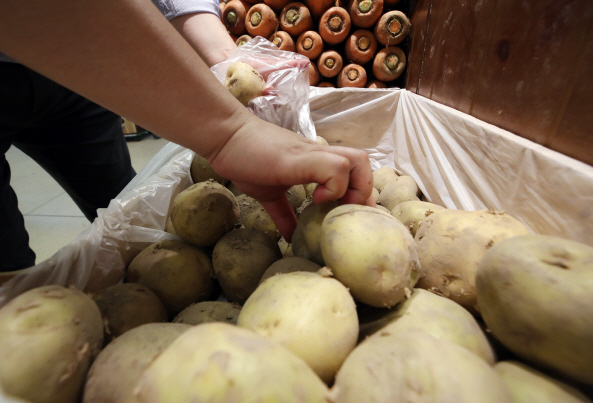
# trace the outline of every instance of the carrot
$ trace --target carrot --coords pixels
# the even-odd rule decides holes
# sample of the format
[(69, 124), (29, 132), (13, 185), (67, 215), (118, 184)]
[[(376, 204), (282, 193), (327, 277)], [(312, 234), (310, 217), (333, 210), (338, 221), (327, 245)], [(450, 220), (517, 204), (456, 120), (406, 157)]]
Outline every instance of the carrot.
[(277, 13), (281, 12), (281, 11), (287, 4), (291, 2), (291, 0), (263, 0), (265, 4), (267, 4), (271, 8)]
[(321, 17), (324, 12), (330, 8), (335, 5), (335, 0), (304, 0), (304, 2), (309, 9), (312, 16), (317, 20)]
[(333, 83), (329, 82), (325, 81), (327, 82), (321, 82), (316, 86), (319, 87), (326, 87), (335, 88), (335, 85)]
[(243, 1), (239, 0), (232, 0), (227, 3), (223, 10), (223, 14), (221, 20), (229, 32), (236, 35), (242, 35), (245, 31), (245, 20), (247, 13), (251, 6)]
[(266, 4), (260, 3), (252, 6), (247, 13), (245, 25), (250, 35), (254, 36), (261, 36), (265, 38), (269, 37), (277, 30), (279, 23), (274, 11)]
[(327, 44), (336, 45), (344, 41), (350, 31), (351, 21), (349, 14), (344, 8), (336, 7), (332, 7), (325, 12), (321, 17), (318, 30), (322, 38)]
[(296, 51), (294, 42), (291, 36), (286, 32), (282, 31), (278, 31), (271, 35), (269, 39), (273, 44), (277, 46), (280, 50), (294, 52)]
[(387, 88), (387, 85), (383, 82), (379, 80), (373, 80), (369, 82), (368, 81), (365, 87), (368, 88), (374, 89), (383, 88)]
[(261, 3), (264, 1), (262, 0), (243, 0), (246, 1), (248, 3), (252, 4), (256, 4)]
[(308, 8), (302, 2), (292, 2), (284, 7), (280, 15), (280, 27), (291, 35), (297, 37), (304, 32), (310, 30), (313, 26), (313, 21)]
[(342, 68), (343, 64), (343, 60), (340, 54), (332, 49), (321, 54), (317, 62), (318, 69), (321, 75), (328, 78), (337, 76), (340, 72)]
[(373, 26), (381, 16), (383, 9), (383, 0), (351, 0), (348, 6), (348, 11), (352, 21), (352, 24), (361, 28), (369, 28)]
[(345, 56), (352, 62), (358, 64), (363, 65), (370, 61), (374, 56), (377, 49), (377, 42), (373, 33), (367, 30), (362, 30), (362, 29), (354, 32), (347, 40), (345, 44)]
[(238, 37), (236, 41), (235, 42), (237, 46), (241, 46), (253, 39), (250, 35), (243, 35), (239, 37)]
[(319, 82), (321, 77), (319, 71), (319, 70), (315, 63), (310, 63), (309, 68), (309, 77), (310, 85), (313, 86), (317, 85)]
[(411, 25), (409, 20), (403, 12), (399, 11), (390, 11), (381, 16), (381, 17), (375, 26), (375, 35), (378, 42), (383, 45), (396, 45), (403, 41), (408, 35)]
[(380, 50), (375, 57), (373, 64), (373, 73), (377, 79), (386, 82), (391, 81), (399, 77), (402, 73), (406, 65), (406, 58), (405, 54), (401, 48), (394, 46), (388, 46)]
[(324, 49), (323, 41), (321, 37), (317, 32), (313, 31), (306, 31), (299, 36), (297, 40), (296, 47), (296, 51), (312, 60), (316, 59), (320, 56)]
[(361, 66), (357, 64), (352, 63), (345, 66), (341, 71), (337, 78), (337, 88), (350, 87), (362, 88), (366, 85), (367, 79), (367, 75), (365, 69)]

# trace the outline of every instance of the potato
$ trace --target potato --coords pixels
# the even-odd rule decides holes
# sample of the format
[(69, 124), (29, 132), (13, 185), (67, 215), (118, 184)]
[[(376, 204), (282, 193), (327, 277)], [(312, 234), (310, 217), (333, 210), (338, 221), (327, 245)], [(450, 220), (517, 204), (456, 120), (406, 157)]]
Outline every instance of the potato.
[(129, 265), (126, 277), (126, 282), (139, 284), (148, 288), (156, 294), (162, 302), (166, 309), (169, 317), (173, 317), (190, 304), (206, 300), (210, 298), (214, 290), (213, 269), (211, 260), (201, 249), (186, 242), (175, 240), (164, 240), (151, 245), (138, 254)]
[(163, 304), (156, 294), (146, 287), (139, 284), (127, 283), (121, 283), (92, 294), (93, 299), (99, 308), (102, 316), (105, 331), (104, 338), (104, 343), (107, 344), (113, 339), (134, 328), (147, 323), (160, 322), (166, 322), (168, 319), (167, 312)]
[(293, 256), (291, 243), (289, 243), (282, 237), (281, 237), (278, 242), (279, 247), (284, 258)]
[(388, 310), (382, 308), (383, 313), (378, 312), (379, 318), (364, 322), (362, 316), (360, 320), (360, 339), (367, 337), (380, 337), (383, 331), (395, 334), (410, 330), (420, 330), (429, 334), (434, 337), (454, 343), (466, 348), (473, 353), (482, 358), (489, 364), (493, 365), (496, 357), (494, 351), (482, 329), (473, 316), (460, 305), (446, 298), (434, 294), (428, 291), (416, 288), (409, 297), (395, 307)]
[(382, 188), (391, 180), (393, 180), (399, 176), (397, 172), (393, 167), (385, 166), (380, 168), (373, 171), (373, 188), (380, 192)]
[(316, 140), (317, 144), (322, 145), (330, 146), (326, 139), (320, 136), (316, 136)]
[(326, 403), (327, 388), (304, 361), (274, 341), (252, 332), (226, 323), (216, 322), (194, 326), (176, 339), (143, 373), (139, 379), (137, 391), (139, 403), (183, 402), (234, 403), (265, 402), (284, 403)]
[(314, 191), (318, 185), (317, 183), (307, 183), (309, 184), (304, 184), (303, 186), (305, 190), (306, 197), (309, 198), (313, 196)]
[(207, 159), (195, 153), (190, 166), (190, 171), (191, 177), (194, 183), (197, 183), (209, 180), (210, 179), (215, 181), (225, 186), (230, 181), (224, 178), (215, 171), (214, 170)]
[(501, 377), (512, 397), (514, 403), (554, 403), (558, 402), (567, 403), (592, 403), (592, 401), (576, 389), (563, 382), (552, 378), (522, 363), (514, 361), (502, 361), (494, 364), (494, 369)]
[(287, 192), (287, 196), (289, 201), (294, 211), (295, 211), (302, 205), (306, 198), (306, 193), (303, 185), (293, 185)]
[(37, 403), (77, 403), (80, 399), (87, 371), (92, 361), (101, 349), (103, 341), (103, 329), (100, 311), (97, 306), (89, 296), (80, 291), (55, 285), (48, 285), (26, 291), (10, 301), (0, 311), (0, 382), (6, 394)]
[(236, 197), (242, 194), (243, 194), (243, 192), (239, 190), (235, 184), (231, 182), (229, 182), (226, 186), (233, 194)]
[(593, 385), (593, 247), (575, 241), (549, 236), (530, 234), (501, 241), (485, 253), (479, 265), (476, 276), (477, 302), (484, 321), (494, 336), (507, 348), (522, 358), (554, 370), (580, 382)]
[(89, 370), (84, 390), (83, 403), (119, 403), (135, 401), (133, 392), (139, 377), (152, 361), (162, 352), (178, 337), (184, 332), (190, 329), (191, 325), (166, 323), (149, 323), (132, 329), (114, 340), (101, 351)]
[(356, 205), (342, 205), (333, 209), (326, 215), (321, 228), (320, 245), (325, 264), (333, 271), (335, 278), (347, 286), (356, 300), (372, 306), (381, 307), (390, 307), (402, 301), (415, 285), (418, 278), (418, 258), (414, 241), (408, 230), (396, 218), (373, 207)]
[(199, 303), (193, 304), (181, 311), (173, 320), (174, 323), (183, 323), (191, 325), (196, 325), (208, 322), (225, 322), (233, 324), (236, 324), (238, 316), (241, 310), (241, 305), (234, 303), (223, 301), (204, 301)]
[(294, 256), (301, 257), (313, 261), (321, 266), (325, 265), (319, 244), (321, 233), (321, 225), (327, 213), (341, 204), (336, 201), (334, 202), (329, 202), (319, 205), (315, 204), (311, 204), (304, 209), (298, 218), (297, 225), (293, 234), (292, 241), (292, 251)]
[(234, 302), (243, 303), (256, 288), (262, 275), (272, 263), (282, 258), (278, 243), (263, 232), (251, 229), (236, 229), (226, 234), (216, 243), (213, 253), (213, 262), (214, 272), (222, 289), (229, 300)]
[(239, 207), (235, 197), (227, 188), (214, 181), (208, 181), (195, 184), (184, 190), (175, 197), (171, 213), (171, 219), (176, 234), (188, 242), (200, 246), (210, 246), (215, 244), (225, 233), (229, 231), (238, 223), (240, 215)]
[(230, 91), (233, 96), (241, 102), (244, 106), (248, 106), (250, 100), (257, 97), (262, 96), (264, 92), (265, 82), (264, 78), (252, 67), (246, 63), (242, 62), (235, 62), (230, 65), (227, 70), (224, 82), (224, 86)]
[(375, 204), (378, 200), (380, 194), (378, 190), (377, 189), (373, 187), (372, 192), (372, 196), (375, 202)]
[(410, 176), (400, 176), (389, 181), (381, 188), (379, 197), (377, 201), (378, 203), (386, 208), (390, 211), (399, 204), (408, 201), (419, 201), (420, 191), (414, 179)]
[(259, 202), (255, 199), (244, 194), (236, 197), (240, 210), (240, 222), (245, 228), (258, 230), (267, 234), (275, 240), (280, 239), (280, 234), (274, 222), (271, 217)]
[(300, 357), (327, 383), (331, 382), (345, 358), (356, 345), (358, 334), (358, 320), (355, 303), (347, 288), (337, 280), (316, 273), (302, 272), (293, 272), (270, 277), (258, 287), (245, 303), (238, 319), (237, 325), (274, 340)]
[(392, 215), (403, 223), (410, 231), (414, 237), (420, 225), (420, 223), (433, 213), (444, 209), (445, 208), (432, 203), (421, 201), (408, 201), (396, 205), (391, 211)]
[(475, 278), (478, 263), (488, 249), (498, 242), (511, 237), (529, 233), (528, 229), (519, 221), (505, 213), (485, 210), (475, 211), (468, 211), (448, 209), (432, 213), (420, 226), (415, 237), (421, 268), (421, 275), (417, 287), (430, 290), (453, 300), (472, 312), (476, 314), (476, 301)]
[(285, 257), (275, 262), (265, 271), (260, 280), (260, 284), (267, 279), (278, 274), (289, 273), (300, 271), (311, 272), (316, 272), (321, 269), (321, 266), (316, 263), (303, 258), (297, 257)]
[(383, 333), (382, 337), (370, 338), (358, 345), (347, 358), (337, 374), (335, 383), (330, 393), (331, 401), (335, 403), (384, 402), (445, 403), (513, 403), (499, 375), (483, 360), (466, 349), (455, 344), (435, 338), (421, 331), (406, 331), (398, 334)]

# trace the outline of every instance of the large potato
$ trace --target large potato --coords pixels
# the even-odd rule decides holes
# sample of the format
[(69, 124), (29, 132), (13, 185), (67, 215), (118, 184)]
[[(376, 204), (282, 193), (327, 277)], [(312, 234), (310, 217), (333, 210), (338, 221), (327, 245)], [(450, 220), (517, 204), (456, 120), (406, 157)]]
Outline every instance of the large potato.
[(280, 239), (280, 234), (274, 222), (271, 217), (260, 203), (255, 199), (249, 196), (243, 194), (236, 197), (236, 199), (240, 209), (240, 222), (245, 228), (258, 230), (264, 232), (276, 240)]
[(167, 312), (163, 304), (156, 294), (146, 287), (139, 284), (127, 283), (121, 283), (92, 294), (93, 299), (99, 308), (102, 316), (105, 330), (104, 340), (105, 344), (109, 343), (112, 339), (121, 335), (131, 329), (147, 323), (160, 322), (166, 322), (168, 319)]
[(229, 300), (242, 304), (257, 287), (263, 274), (271, 264), (282, 258), (281, 252), (278, 243), (268, 235), (260, 231), (242, 228), (231, 231), (223, 236), (215, 245), (213, 253), (213, 262), (214, 272), (222, 289)]
[(377, 191), (381, 191), (381, 190), (389, 181), (394, 179), (400, 176), (394, 168), (387, 166), (385, 166), (380, 168), (373, 171), (373, 186)]
[(240, 212), (236, 199), (232, 192), (222, 185), (213, 181), (205, 181), (193, 185), (181, 192), (175, 197), (170, 215), (172, 224), (176, 234), (188, 242), (200, 246), (210, 246), (215, 244), (224, 234), (232, 229), (239, 220)]
[(354, 205), (343, 205), (333, 209), (326, 215), (321, 228), (320, 246), (325, 263), (333, 272), (335, 277), (349, 288), (355, 299), (369, 305), (379, 307), (390, 307), (402, 301), (415, 285), (418, 277), (418, 259), (413, 238), (403, 224), (391, 215), (373, 207)]
[(420, 226), (415, 237), (421, 269), (421, 275), (417, 286), (437, 293), (453, 300), (472, 312), (476, 313), (476, 301), (475, 278), (478, 265), (485, 252), (498, 242), (511, 237), (529, 233), (528, 229), (519, 221), (505, 213), (487, 210), (469, 211), (447, 209), (432, 213)]
[(328, 212), (340, 205), (339, 202), (329, 202), (322, 204), (310, 204), (303, 210), (299, 216), (295, 230), (293, 234), (291, 246), (293, 255), (313, 261), (321, 266), (325, 265), (321, 251), (320, 245), (321, 227), (323, 220)]
[(432, 203), (421, 201), (406, 201), (395, 206), (391, 211), (392, 215), (403, 223), (410, 231), (414, 237), (421, 223), (429, 217), (433, 213), (444, 209), (444, 207)]
[(381, 188), (377, 203), (388, 209), (390, 212), (397, 205), (407, 201), (419, 201), (420, 191), (413, 177), (409, 176), (400, 176), (389, 181)]
[(316, 263), (303, 258), (297, 257), (285, 257), (275, 262), (265, 271), (260, 280), (260, 284), (267, 279), (278, 274), (289, 273), (300, 271), (311, 272), (316, 272), (321, 269), (321, 266)]
[(178, 323), (183, 323), (191, 325), (196, 325), (208, 322), (225, 322), (233, 324), (236, 324), (240, 312), (242, 307), (238, 304), (225, 301), (204, 301), (199, 303), (193, 304), (183, 310), (174, 318), (173, 322)]
[(190, 325), (166, 323), (149, 323), (132, 329), (114, 340), (101, 351), (89, 370), (84, 390), (83, 403), (121, 403), (134, 401), (134, 389), (138, 379), (146, 367), (180, 335), (191, 327)]
[(396, 306), (388, 310), (382, 309), (383, 313), (376, 319), (363, 322), (361, 317), (360, 332), (361, 339), (365, 337), (382, 337), (383, 332), (395, 334), (410, 330), (419, 330), (427, 333), (437, 338), (452, 342), (466, 348), (492, 365), (495, 361), (495, 353), (486, 336), (474, 317), (462, 306), (449, 299), (434, 294), (428, 291), (416, 288), (411, 296)]
[(246, 63), (242, 62), (234, 62), (228, 67), (223, 85), (230, 91), (233, 96), (241, 102), (244, 106), (248, 106), (250, 100), (257, 97), (262, 96), (265, 85), (265, 81), (261, 75), (252, 67)]
[(128, 267), (126, 278), (126, 282), (139, 284), (148, 288), (157, 295), (167, 310), (169, 317), (173, 317), (183, 309), (193, 303), (209, 299), (214, 291), (213, 268), (210, 258), (199, 248), (184, 241), (170, 240), (164, 240), (153, 244), (146, 248), (135, 257)]
[(59, 286), (49, 285), (30, 290), (13, 299), (0, 310), (0, 382), (6, 394), (37, 403), (77, 403), (80, 399), (87, 372), (92, 361), (100, 350), (103, 342), (103, 326), (99, 309), (90, 297), (79, 291)]
[(385, 402), (446, 403), (513, 403), (502, 381), (495, 371), (483, 360), (466, 349), (455, 344), (435, 338), (421, 331), (407, 331), (402, 333), (392, 334), (385, 332), (382, 337), (370, 338), (358, 345), (344, 362), (337, 375), (335, 383), (331, 391), (331, 402), (338, 403)]
[(225, 186), (230, 180), (224, 178), (215, 171), (214, 170), (207, 159), (195, 153), (190, 166), (190, 171), (191, 177), (194, 183), (202, 182), (211, 179)]
[(304, 361), (274, 341), (250, 331), (226, 323), (214, 322), (201, 324), (193, 327), (177, 338), (163, 353), (159, 355), (140, 377), (138, 385), (138, 402), (143, 403), (181, 402), (238, 403), (272, 402), (277, 403), (326, 403), (327, 387)]
[(300, 357), (327, 383), (331, 382), (345, 358), (356, 345), (359, 330), (355, 303), (347, 288), (337, 280), (316, 273), (304, 272), (294, 272), (274, 276), (263, 282), (246, 301), (240, 313), (237, 325), (274, 340)]
[(495, 364), (494, 368), (501, 377), (513, 399), (513, 403), (592, 403), (592, 401), (576, 389), (565, 383), (550, 377), (522, 363), (514, 361), (502, 361)]
[(593, 247), (575, 241), (549, 236), (531, 234), (508, 239), (493, 246), (484, 256), (479, 265), (476, 278), (478, 305), (483, 318), (493, 335), (510, 350), (525, 359), (558, 371), (578, 381), (593, 385)]

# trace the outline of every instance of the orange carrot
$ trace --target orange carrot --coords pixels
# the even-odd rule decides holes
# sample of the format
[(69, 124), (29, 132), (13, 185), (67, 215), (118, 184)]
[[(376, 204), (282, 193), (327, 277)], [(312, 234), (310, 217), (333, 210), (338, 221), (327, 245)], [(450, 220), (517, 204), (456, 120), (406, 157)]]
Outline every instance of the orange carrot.
[(386, 82), (394, 80), (401, 75), (406, 65), (406, 58), (405, 54), (401, 48), (394, 46), (389, 46), (382, 49), (377, 53), (373, 62), (373, 73), (377, 79)]
[(335, 5), (335, 0), (303, 0), (309, 9), (312, 16), (317, 20), (321, 17), (324, 12), (330, 8)]
[(366, 85), (367, 79), (367, 75), (365, 69), (361, 66), (357, 64), (352, 63), (345, 66), (341, 71), (337, 78), (337, 88), (347, 87), (351, 87), (362, 88)]
[(313, 86), (317, 85), (319, 82), (321, 77), (318, 68), (315, 63), (310, 63), (309, 68), (309, 77), (310, 85)]
[(297, 40), (296, 47), (297, 52), (307, 57), (312, 60), (316, 59), (320, 56), (324, 49), (323, 41), (321, 37), (317, 32), (313, 31), (306, 31), (299, 36)]
[(387, 85), (383, 82), (379, 80), (372, 80), (366, 84), (366, 88), (376, 89), (381, 88), (387, 88)]
[(373, 26), (381, 16), (383, 9), (383, 0), (351, 0), (348, 6), (348, 11), (352, 21), (352, 24), (361, 28), (369, 28)]
[(345, 44), (345, 56), (352, 62), (358, 64), (363, 65), (373, 59), (377, 49), (377, 42), (373, 33), (367, 30), (357, 30), (348, 38)]
[(319, 87), (324, 87), (335, 88), (335, 85), (333, 83), (325, 81), (326, 82), (321, 82), (316, 86)]
[(251, 6), (243, 1), (239, 0), (232, 0), (227, 3), (223, 10), (223, 14), (221, 20), (229, 32), (236, 35), (242, 35), (245, 31), (245, 19), (248, 11)]
[(283, 9), (280, 15), (280, 27), (291, 35), (297, 37), (304, 32), (310, 30), (313, 26), (313, 20), (308, 8), (302, 2), (293, 2), (286, 5)]
[(272, 8), (276, 13), (280, 13), (283, 8), (289, 3), (292, 1), (290, 0), (263, 0), (265, 4), (266, 4)]
[(383, 45), (396, 45), (402, 42), (408, 35), (411, 25), (409, 20), (403, 12), (399, 11), (390, 11), (381, 16), (381, 17), (375, 26), (375, 35), (378, 42)]
[(318, 69), (321, 75), (328, 78), (337, 76), (340, 72), (342, 68), (343, 64), (343, 60), (340, 54), (332, 49), (321, 54), (317, 62)]
[(278, 26), (278, 20), (273, 10), (268, 5), (261, 3), (252, 6), (247, 13), (245, 25), (250, 35), (254, 36), (260, 36), (267, 38), (277, 30)]
[(280, 50), (294, 52), (296, 51), (294, 42), (291, 36), (286, 32), (282, 31), (278, 31), (271, 35), (269, 39), (273, 44), (277, 46)]
[(241, 46), (253, 39), (250, 35), (243, 35), (239, 37), (238, 37), (236, 41), (235, 42), (237, 46)]
[(345, 40), (350, 30), (351, 22), (350, 16), (344, 8), (336, 7), (332, 7), (323, 14), (319, 22), (319, 27), (318, 31), (323, 39), (327, 44), (336, 45)]

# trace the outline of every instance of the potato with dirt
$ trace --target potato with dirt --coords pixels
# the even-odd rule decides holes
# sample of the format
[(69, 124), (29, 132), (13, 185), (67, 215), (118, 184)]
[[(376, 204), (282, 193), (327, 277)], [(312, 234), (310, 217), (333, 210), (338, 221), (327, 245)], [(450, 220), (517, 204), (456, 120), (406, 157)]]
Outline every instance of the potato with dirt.
[(246, 301), (239, 316), (237, 326), (245, 328), (275, 341), (303, 359), (326, 383), (330, 383), (344, 360), (356, 345), (358, 334), (358, 320), (355, 303), (347, 288), (337, 280), (330, 277), (330, 271), (326, 269), (318, 273), (296, 272), (276, 275), (263, 282)]
[(322, 222), (328, 212), (340, 205), (338, 201), (334, 202), (329, 202), (322, 204), (311, 204), (304, 209), (299, 216), (295, 230), (292, 239), (292, 255), (313, 261), (321, 266), (325, 265), (320, 246), (321, 228)]
[(309, 272), (318, 272), (322, 267), (316, 263), (303, 258), (292, 256), (294, 257), (285, 257), (275, 262), (265, 271), (260, 280), (260, 284), (269, 278), (279, 274), (291, 273), (300, 271)]
[(195, 153), (190, 166), (190, 171), (191, 177), (194, 183), (202, 182), (211, 179), (225, 186), (230, 180), (224, 178), (215, 171), (214, 170), (207, 159)]
[(212, 246), (227, 232), (234, 228), (240, 217), (240, 210), (235, 197), (229, 189), (213, 180), (194, 184), (181, 192), (174, 199), (170, 215), (172, 224), (176, 234), (189, 243), (199, 246)]
[(132, 329), (114, 340), (101, 351), (92, 365), (87, 376), (82, 403), (112, 403), (135, 402), (134, 390), (138, 379), (142, 373), (157, 356), (161, 353), (178, 337), (184, 332), (190, 329), (191, 325), (167, 323), (149, 323)]
[(347, 204), (335, 208), (326, 215), (321, 226), (320, 246), (325, 263), (333, 272), (335, 277), (347, 287), (357, 301), (376, 307), (391, 307), (402, 301), (413, 289), (418, 279), (419, 262), (414, 240), (404, 225), (391, 215), (373, 207)]
[(391, 211), (392, 215), (403, 223), (410, 231), (414, 237), (421, 223), (429, 217), (433, 213), (444, 209), (444, 207), (431, 203), (417, 200), (419, 201), (409, 201), (398, 204)]
[(174, 323), (182, 323), (192, 325), (196, 325), (208, 322), (225, 322), (236, 325), (238, 316), (241, 310), (241, 305), (225, 301), (203, 301), (189, 306), (179, 313), (173, 320)]
[(249, 101), (264, 94), (265, 80), (253, 67), (244, 62), (236, 62), (231, 64), (228, 68), (225, 76), (224, 85), (236, 99), (240, 101), (244, 106), (248, 106)]
[(480, 261), (486, 252), (497, 243), (508, 238), (530, 233), (528, 228), (515, 218), (505, 213), (492, 210), (469, 211), (450, 209), (446, 209), (431, 214), (426, 220), (422, 222), (415, 236), (421, 270), (417, 287), (426, 289), (451, 299), (460, 304), (473, 313), (477, 314), (476, 301), (476, 272)]
[(0, 309), (0, 382), (5, 394), (36, 403), (79, 403), (87, 372), (92, 362), (102, 347), (103, 341), (103, 328), (101, 314), (97, 306), (90, 297), (81, 291), (56, 285), (48, 285), (26, 291), (13, 299)]
[(249, 196), (243, 194), (236, 197), (240, 210), (240, 221), (241, 225), (248, 229), (253, 229), (261, 231), (267, 234), (271, 237), (276, 240), (280, 239), (280, 234), (274, 222), (271, 217), (264, 208), (259, 201)]
[(225, 234), (216, 244), (213, 251), (212, 259), (215, 276), (226, 296), (230, 301), (242, 304), (257, 287), (261, 277), (271, 264), (283, 257), (277, 242), (268, 235), (261, 231), (250, 229), (240, 228)]
[(528, 234), (501, 241), (488, 250), (480, 261), (476, 277), (477, 302), (481, 314), (492, 335), (511, 351), (528, 361), (550, 369), (582, 383), (593, 385), (593, 247), (576, 241), (547, 235)]
[(226, 403), (233, 402), (326, 403), (327, 387), (303, 360), (274, 341), (250, 331), (227, 323), (216, 322), (197, 325), (182, 334), (164, 351), (160, 354), (140, 376), (136, 391), (139, 403), (192, 402)]
[(214, 292), (215, 282), (213, 278), (213, 269), (212, 262), (208, 255), (199, 248), (186, 242), (178, 240), (163, 240), (155, 243), (147, 247), (135, 257), (128, 267), (126, 277), (126, 282), (139, 284), (149, 289), (157, 295), (165, 307), (169, 317), (173, 317), (186, 307), (193, 303), (209, 299)]

